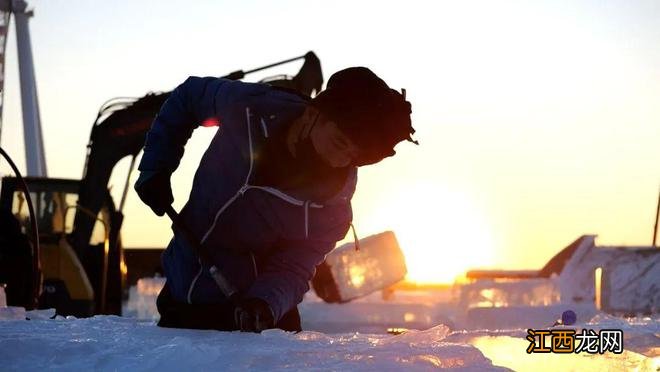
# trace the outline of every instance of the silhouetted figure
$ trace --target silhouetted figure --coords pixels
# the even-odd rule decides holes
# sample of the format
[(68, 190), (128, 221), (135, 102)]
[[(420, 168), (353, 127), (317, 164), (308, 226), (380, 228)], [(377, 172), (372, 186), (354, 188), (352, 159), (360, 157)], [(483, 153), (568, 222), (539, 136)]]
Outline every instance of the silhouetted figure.
[(327, 89), (313, 99), (267, 85), (212, 78), (191, 77), (176, 89), (162, 107), (147, 136), (136, 189), (140, 197), (159, 216), (173, 203), (170, 176), (178, 166), (186, 142), (196, 126), (220, 126), (196, 171), (190, 196), (180, 215), (195, 237), (211, 254), (213, 262), (241, 294), (238, 303), (229, 301), (212, 279), (186, 241), (176, 233), (162, 257), (167, 282), (158, 299), (160, 326), (227, 330), (258, 331), (274, 327), (293, 331), (300, 330), (300, 319), (296, 307), (307, 290), (315, 268), (346, 234), (352, 219), (351, 201), (357, 181), (357, 167), (372, 164), (395, 154), (394, 146), (402, 140), (412, 141), (411, 106), (403, 94), (391, 89), (366, 67), (355, 67), (339, 71), (330, 78)]

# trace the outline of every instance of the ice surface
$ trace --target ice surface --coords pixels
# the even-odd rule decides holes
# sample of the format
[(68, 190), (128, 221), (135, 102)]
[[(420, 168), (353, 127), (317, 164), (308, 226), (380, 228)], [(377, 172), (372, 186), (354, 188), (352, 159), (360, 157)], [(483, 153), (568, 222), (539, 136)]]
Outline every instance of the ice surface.
[(55, 318), (56, 314), (56, 309), (52, 308), (48, 309), (35, 310), (27, 311), (26, 314), (25, 318), (29, 319), (30, 320), (42, 320), (51, 319)]
[(18, 307), (10, 306), (8, 307), (0, 307), (0, 321), (20, 320), (24, 320), (26, 317), (26, 310), (22, 307)]
[(451, 330), (447, 326), (439, 325), (424, 331), (412, 331), (399, 335), (349, 333), (329, 334), (307, 331), (296, 334), (273, 330), (258, 334), (158, 328), (153, 322), (113, 316), (98, 316), (86, 319), (67, 318), (26, 320), (9, 320), (0, 322), (0, 359), (4, 370), (212, 370), (355, 370), (410, 371), (440, 368), (470, 371), (504, 370), (501, 366), (521, 370), (570, 370), (593, 371), (616, 370), (656, 371), (660, 366), (660, 319), (646, 318), (623, 319), (600, 314), (575, 326), (582, 327), (594, 329), (621, 328), (625, 333), (624, 354), (586, 355), (526, 354), (525, 329), (467, 331)]
[[(417, 291), (397, 291), (385, 298), (378, 292), (346, 304), (327, 304), (309, 292), (300, 307), (305, 332), (294, 334), (273, 330), (259, 335), (208, 331), (161, 329), (152, 322), (157, 318), (155, 299), (164, 282), (162, 278), (141, 279), (130, 291), (130, 298), (124, 308), (124, 314), (134, 318), (103, 316), (86, 319), (48, 319), (48, 313), (0, 311), (0, 316), (10, 319), (0, 323), (0, 359), (3, 367), (19, 370), (55, 369), (62, 370), (196, 370), (200, 369), (255, 370), (426, 370), (440, 368), (463, 370), (502, 370), (499, 366), (520, 370), (567, 370), (594, 371), (617, 370), (660, 371), (660, 316), (627, 318), (606, 315), (595, 307), (594, 268), (601, 267), (614, 281), (605, 296), (612, 303), (612, 295), (626, 303), (636, 303), (633, 308), (649, 308), (635, 302), (657, 296), (657, 262), (642, 271), (640, 261), (611, 270), (612, 257), (623, 257), (620, 250), (596, 250), (587, 245), (580, 255), (583, 266), (571, 266), (559, 277), (504, 282), (486, 281), (466, 284), (443, 290)], [(624, 333), (624, 352), (620, 354), (589, 355), (585, 354), (527, 354), (526, 329), (548, 329), (569, 308), (577, 313), (577, 322), (571, 329), (621, 329)], [(384, 333), (390, 327), (416, 329), (396, 337)], [(638, 291), (626, 283), (644, 283), (643, 290)], [(619, 294), (629, 290), (628, 298)]]
[[(210, 331), (165, 329), (157, 327), (152, 320), (110, 316), (99, 316), (87, 319), (47, 319), (52, 311), (22, 313), (32, 320), (11, 320), (0, 322), (0, 360), (4, 369), (25, 370), (53, 369), (58, 370), (277, 370), (427, 370), (439, 368), (475, 371), (502, 370), (506, 367), (516, 370), (569, 370), (592, 371), (621, 370), (657, 371), (660, 366), (660, 317), (621, 318), (598, 312), (593, 306), (558, 303), (546, 306), (471, 307), (466, 315), (460, 316), (461, 307), (451, 305), (458, 295), (445, 291), (398, 292), (387, 300), (375, 294), (344, 305), (326, 304), (310, 293), (300, 307), (306, 332), (295, 335), (272, 329), (259, 335)], [(624, 354), (586, 355), (525, 354), (526, 342), (526, 328), (548, 328), (568, 306), (577, 313), (578, 319), (574, 329), (622, 329), (624, 333)], [(126, 305), (133, 313), (151, 319), (155, 316), (154, 300), (163, 279), (149, 279), (133, 288), (131, 300)], [(387, 335), (385, 329), (399, 325), (405, 328), (426, 328), (420, 331), (413, 330), (397, 336)], [(450, 319), (443, 326), (443, 318)]]
[(461, 322), (462, 328), (474, 330), (485, 329), (503, 329), (534, 328), (534, 329), (545, 328), (552, 326), (556, 320), (560, 319), (562, 312), (569, 309), (575, 311), (578, 317), (582, 322), (590, 319), (598, 312), (593, 305), (575, 304), (556, 304), (548, 306), (521, 306), (499, 307), (480, 307), (469, 309), (463, 321)]
[(256, 334), (190, 330), (162, 329), (149, 322), (113, 316), (97, 316), (87, 319), (32, 320), (0, 322), (0, 360), (3, 366), (18, 370), (219, 370), (397, 370), (416, 371), (441, 367), (456, 370), (505, 370), (495, 366), (476, 348), (470, 345), (443, 341), (449, 331), (447, 327), (441, 325), (425, 331), (412, 332), (398, 336), (351, 334), (330, 335), (309, 331), (293, 334), (277, 330)]

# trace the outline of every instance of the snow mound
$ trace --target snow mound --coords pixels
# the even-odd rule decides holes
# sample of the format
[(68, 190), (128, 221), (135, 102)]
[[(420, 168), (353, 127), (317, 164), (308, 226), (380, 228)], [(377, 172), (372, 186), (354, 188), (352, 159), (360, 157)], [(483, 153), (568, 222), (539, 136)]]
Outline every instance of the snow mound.
[(271, 370), (426, 370), (434, 368), (447, 368), (453, 370), (505, 370), (495, 366), (476, 348), (468, 344), (447, 342), (445, 338), (450, 332), (446, 326), (440, 325), (425, 331), (411, 331), (398, 336), (353, 333), (333, 335), (307, 331), (296, 334), (273, 330), (258, 334), (158, 328), (151, 322), (113, 316), (97, 316), (89, 319), (17, 320), (0, 322), (0, 362), (17, 370), (209, 370), (213, 369), (234, 370), (256, 369)]

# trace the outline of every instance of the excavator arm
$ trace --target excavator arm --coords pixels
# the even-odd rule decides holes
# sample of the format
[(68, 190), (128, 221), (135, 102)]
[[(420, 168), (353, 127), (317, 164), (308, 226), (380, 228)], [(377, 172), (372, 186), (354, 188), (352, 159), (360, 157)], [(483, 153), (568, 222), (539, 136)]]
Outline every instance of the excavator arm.
[(76, 211), (74, 223), (74, 229), (71, 236), (72, 244), (78, 254), (85, 249), (91, 236), (96, 221), (89, 216), (96, 216), (104, 203), (107, 186), (114, 167), (120, 160), (127, 156), (136, 157), (143, 147), (146, 134), (150, 128), (151, 123), (170, 93), (151, 93), (139, 99), (132, 101), (115, 101), (105, 105), (101, 109), (93, 127), (87, 149), (87, 154), (83, 176), (80, 183), (78, 204), (81, 208)]

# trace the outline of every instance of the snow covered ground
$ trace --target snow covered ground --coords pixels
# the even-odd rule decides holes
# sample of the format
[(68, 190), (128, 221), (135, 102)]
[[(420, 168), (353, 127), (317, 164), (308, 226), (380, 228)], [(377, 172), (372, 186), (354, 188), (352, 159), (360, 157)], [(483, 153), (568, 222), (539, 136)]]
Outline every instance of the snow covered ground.
[[(294, 335), (273, 329), (258, 335), (209, 331), (163, 329), (156, 326), (153, 317), (155, 295), (162, 280), (150, 278), (131, 290), (131, 300), (125, 305), (125, 312), (134, 317), (99, 316), (87, 319), (62, 318), (48, 319), (51, 314), (47, 311), (25, 313), (20, 309), (0, 308), (0, 333), (0, 362), (3, 370), (39, 370), (43, 369), (68, 370), (235, 370), (427, 370), (439, 368), (472, 371), (505, 370), (573, 370), (588, 371), (623, 370), (656, 371), (660, 370), (660, 318), (616, 318), (586, 307), (573, 309), (578, 313), (578, 322), (573, 328), (588, 328), (596, 330), (611, 328), (623, 329), (624, 335), (624, 352), (620, 355), (609, 353), (602, 355), (572, 354), (527, 354), (526, 328), (547, 328), (566, 306), (560, 305), (480, 309), (468, 317), (451, 303), (452, 294), (445, 292), (401, 293), (385, 301), (377, 294), (343, 305), (326, 304), (310, 294), (300, 307), (306, 331)], [(387, 327), (420, 328), (395, 336), (386, 333)], [(476, 319), (481, 319), (482, 324), (490, 327), (466, 327)]]
[(437, 367), (452, 368), (459, 370), (503, 370), (496, 367), (476, 348), (467, 344), (443, 342), (449, 330), (443, 325), (421, 332), (413, 332), (399, 336), (351, 334), (331, 335), (310, 331), (294, 334), (275, 330), (257, 334), (165, 329), (155, 326), (153, 322), (112, 316), (98, 316), (90, 319), (20, 320), (0, 322), (0, 359), (4, 370), (40, 370), (45, 369), (68, 370), (242, 370), (247, 369), (278, 370), (426, 370)]
[[(294, 334), (273, 330), (259, 334), (231, 333), (207, 331), (162, 329), (152, 322), (113, 316), (98, 316), (90, 319), (57, 319), (9, 320), (0, 322), (0, 358), (3, 370), (156, 370), (323, 370), (428, 370), (438, 368), (475, 371), (504, 370), (501, 366), (518, 370), (624, 370), (657, 371), (660, 366), (658, 358), (658, 344), (659, 322), (650, 319), (622, 320), (601, 316), (585, 326), (595, 328), (616, 326), (623, 328), (626, 335), (626, 350), (622, 355), (610, 354), (591, 356), (579, 355), (525, 354), (524, 330), (451, 331), (442, 324), (425, 331), (410, 331), (401, 335), (347, 333), (328, 334), (311, 331)], [(28, 317), (39, 317), (28, 313)]]

